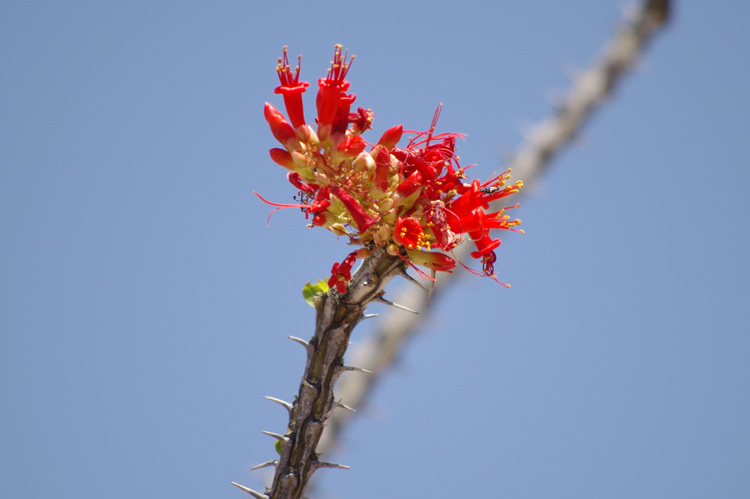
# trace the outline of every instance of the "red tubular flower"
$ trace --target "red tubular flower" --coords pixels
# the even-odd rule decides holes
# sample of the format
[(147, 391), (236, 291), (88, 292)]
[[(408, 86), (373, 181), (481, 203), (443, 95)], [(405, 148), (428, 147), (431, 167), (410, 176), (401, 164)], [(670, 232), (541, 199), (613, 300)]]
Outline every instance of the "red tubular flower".
[(306, 212), (316, 214), (323, 211), (327, 210), (331, 204), (330, 197), (330, 190), (324, 187), (319, 189), (316, 194), (315, 198), (311, 204), (307, 208)]
[(398, 125), (385, 131), (379, 140), (377, 144), (383, 146), (389, 150), (396, 146), (396, 145), (400, 140), (402, 136), (403, 132), (403, 125)]
[(296, 136), (293, 127), (287, 122), (282, 113), (269, 103), (266, 102), (264, 109), (264, 116), (269, 125), (274, 136), (278, 141), (288, 149), (296, 149)]
[(400, 217), (396, 222), (393, 234), (393, 240), (409, 249), (415, 249), (425, 245), (425, 235), (419, 220), (413, 217)]
[(314, 227), (312, 226), (327, 227), (331, 227), (336, 221), (336, 217), (331, 213), (327, 211), (323, 211), (315, 213), (310, 224), (307, 226)]
[(295, 166), (293, 158), (291, 154), (287, 150), (278, 148), (274, 148), (269, 151), (271, 157), (273, 161), (282, 166), (290, 170), (295, 170)]
[(375, 187), (382, 192), (386, 192), (388, 185), (388, 178), (390, 173), (391, 163), (390, 154), (384, 145), (378, 145), (375, 158), (376, 164), (376, 168)]
[(476, 231), (494, 229), (504, 229), (516, 224), (514, 222), (509, 222), (506, 217), (502, 215), (503, 211), (486, 214), (482, 208), (478, 208), (474, 211), (457, 219), (455, 218), (448, 220), (449, 225), (454, 232), (465, 233), (471, 233)]
[(466, 215), (478, 208), (488, 208), (488, 204), (484, 200), (480, 188), (479, 180), (474, 180), (471, 184), (469, 189), (463, 193), (460, 197), (450, 203), (450, 209), (459, 217)]
[(309, 83), (299, 81), (299, 77), (301, 61), (301, 56), (299, 56), (299, 62), (294, 74), (291, 70), (288, 59), (287, 51), (287, 47), (283, 47), (283, 57), (279, 59), (277, 71), (281, 84), (273, 91), (277, 94), (282, 94), (287, 112), (292, 125), (295, 129), (305, 124), (302, 96), (306, 89)]
[(338, 198), (346, 208), (360, 232), (364, 232), (378, 220), (378, 218), (370, 216), (354, 198), (350, 193), (338, 186), (333, 186), (329, 191)]
[(357, 258), (357, 252), (355, 251), (348, 255), (341, 264), (335, 262), (331, 270), (331, 276), (329, 279), (328, 284), (330, 288), (336, 288), (339, 293), (345, 293), (350, 280), (351, 280), (351, 270), (353, 265)]
[(492, 239), (489, 235), (485, 235), (478, 239), (474, 241), (477, 248), (477, 251), (472, 252), (471, 255), (474, 258), (479, 259), (493, 252), (501, 243), (501, 239)]
[(335, 117), (332, 124), (330, 132), (332, 134), (342, 134), (346, 132), (349, 124), (350, 113), (349, 112), (351, 106), (357, 97), (353, 94), (342, 94), (338, 102), (338, 106)]
[(419, 171), (414, 171), (409, 177), (402, 181), (402, 183), (397, 187), (397, 192), (401, 194), (406, 198), (417, 190), (422, 187), (423, 183), (423, 178)]
[(318, 130), (322, 140), (330, 132), (324, 131), (328, 127), (333, 126), (336, 120), (340, 122), (342, 118), (338, 116), (343, 98), (346, 115), (343, 117), (344, 121), (348, 120), (349, 107), (354, 100), (355, 96), (344, 96), (349, 87), (349, 83), (344, 79), (349, 70), (353, 58), (347, 62), (347, 54), (342, 52), (342, 45), (335, 45), (334, 58), (326, 78), (318, 79), (319, 89), (316, 100), (316, 105), (318, 113)]
[(361, 134), (367, 130), (372, 128), (372, 123), (374, 119), (374, 113), (369, 109), (365, 109), (361, 107), (358, 107), (357, 112), (349, 114), (348, 122), (352, 124), (352, 133)]
[(360, 135), (347, 136), (343, 141), (339, 142), (336, 147), (336, 152), (346, 159), (353, 159), (366, 148), (366, 144)]
[(298, 188), (302, 192), (307, 194), (314, 195), (317, 191), (317, 186), (309, 185), (303, 182), (300, 175), (296, 172), (290, 172), (287, 174), (287, 178), (291, 184)]

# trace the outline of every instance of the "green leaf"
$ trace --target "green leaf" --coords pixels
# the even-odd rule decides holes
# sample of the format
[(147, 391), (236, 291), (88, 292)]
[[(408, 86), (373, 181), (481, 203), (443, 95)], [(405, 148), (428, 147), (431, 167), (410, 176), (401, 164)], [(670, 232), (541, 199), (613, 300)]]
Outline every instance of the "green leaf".
[(275, 448), (278, 454), (281, 455), (281, 441), (277, 440), (275, 443)]
[(314, 297), (322, 295), (329, 291), (329, 287), (326, 282), (322, 280), (318, 280), (317, 284), (312, 284), (309, 282), (306, 283), (302, 291), (303, 297), (310, 306), (314, 307)]

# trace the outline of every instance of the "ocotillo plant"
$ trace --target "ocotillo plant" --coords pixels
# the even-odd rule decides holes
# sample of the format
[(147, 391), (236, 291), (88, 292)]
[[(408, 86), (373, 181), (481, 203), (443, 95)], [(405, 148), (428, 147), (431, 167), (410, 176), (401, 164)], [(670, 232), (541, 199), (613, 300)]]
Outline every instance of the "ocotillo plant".
[[(353, 112), (354, 94), (347, 94), (350, 85), (345, 79), (353, 60), (337, 45), (328, 75), (318, 81), (316, 127), (306, 123), (302, 95), (310, 84), (299, 80), (300, 66), (292, 72), (285, 47), (276, 69), (281, 83), (274, 92), (282, 95), (288, 119), (270, 103), (265, 104), (264, 115), (276, 140), (284, 147), (270, 150), (271, 159), (288, 170), (287, 177), (296, 191), (295, 204), (282, 204), (260, 199), (277, 208), (300, 208), (312, 227), (321, 227), (346, 238), (358, 248), (332, 267), (329, 281), (307, 286), (304, 291), (317, 312), (315, 336), (309, 341), (293, 338), (307, 349), (307, 365), (294, 403), (271, 399), (289, 409), (289, 423), (285, 434), (265, 432), (277, 440), (278, 458), (259, 466), (276, 466), (273, 484), (264, 494), (241, 487), (255, 497), (300, 498), (312, 474), (320, 467), (341, 467), (319, 461), (316, 448), (329, 414), (335, 408), (334, 385), (341, 372), (357, 368), (342, 365), (352, 329), (363, 319), (367, 305), (374, 301), (389, 302), (383, 298), (385, 284), (397, 274), (423, 286), (406, 272), (412, 267), (425, 284), (425, 294), (436, 272), (450, 272), (459, 264), (473, 273), (498, 280), (493, 269), (500, 240), (490, 233), (495, 229), (523, 232), (516, 228), (521, 222), (505, 213), (511, 206), (487, 213), (490, 204), (520, 190), (522, 182), (509, 183), (510, 170), (483, 182), (469, 179), (455, 152), (457, 133), (435, 133), (440, 109), (439, 105), (428, 131), (407, 131), (400, 124), (385, 131), (376, 143), (369, 143), (363, 137), (375, 118), (372, 110), (359, 107)], [(461, 242), (475, 246), (470, 256), (481, 262), (481, 272), (450, 255)], [(357, 259), (364, 260), (353, 276), (351, 271)]]
[[(257, 498), (300, 498), (314, 471), (322, 467), (344, 467), (318, 460), (318, 445), (324, 425), (335, 407), (349, 408), (333, 399), (333, 386), (342, 371), (365, 369), (343, 366), (343, 356), (353, 327), (363, 318), (367, 303), (383, 300), (383, 288), (391, 278), (399, 274), (413, 280), (405, 271), (412, 266), (428, 283), (437, 271), (449, 273), (467, 252), (456, 246), (463, 240), (472, 240), (476, 249), (470, 255), (482, 261), (482, 271), (473, 272), (494, 278), (495, 250), (500, 241), (489, 236), (490, 229), (514, 229), (520, 222), (510, 219), (497, 203), (521, 187), (520, 182), (506, 186), (509, 171), (484, 183), (470, 182), (455, 155), (455, 133), (434, 135), (439, 109), (427, 132), (405, 132), (400, 126), (390, 129), (373, 146), (360, 137), (372, 124), (373, 112), (362, 108), (350, 113), (354, 95), (345, 95), (349, 85), (344, 79), (351, 63), (337, 46), (330, 74), (319, 81), (317, 130), (305, 123), (301, 95), (309, 84), (299, 81), (299, 67), (292, 73), (285, 50), (277, 69), (282, 84), (275, 91), (283, 95), (289, 120), (268, 103), (264, 113), (273, 133), (285, 149), (271, 149), (271, 159), (290, 170), (287, 177), (298, 191), (297, 204), (276, 204), (277, 208), (300, 207), (313, 226), (322, 226), (338, 235), (347, 236), (358, 249), (333, 266), (330, 280), (305, 287), (306, 299), (317, 308), (316, 333), (310, 341), (292, 338), (307, 349), (307, 361), (299, 392), (293, 403), (269, 397), (289, 410), (289, 424), (284, 435), (264, 432), (276, 439), (279, 458), (254, 467), (276, 466), (273, 483), (263, 494), (237, 484), (233, 484)], [(529, 178), (537, 176), (551, 158), (580, 128), (588, 116), (594, 111), (669, 17), (669, 0), (647, 0), (631, 11), (600, 59), (575, 81), (573, 89), (553, 117), (541, 124), (511, 164)], [(366, 365), (386, 365), (395, 340), (382, 342), (385, 350), (375, 350)], [(360, 401), (369, 384), (348, 390), (350, 398)], [(404, 148), (397, 147), (403, 134), (413, 135)], [(408, 324), (393, 332), (399, 339), (408, 333)], [(350, 274), (357, 258), (365, 259), (358, 270)], [(425, 266), (432, 274), (428, 277), (418, 266)]]

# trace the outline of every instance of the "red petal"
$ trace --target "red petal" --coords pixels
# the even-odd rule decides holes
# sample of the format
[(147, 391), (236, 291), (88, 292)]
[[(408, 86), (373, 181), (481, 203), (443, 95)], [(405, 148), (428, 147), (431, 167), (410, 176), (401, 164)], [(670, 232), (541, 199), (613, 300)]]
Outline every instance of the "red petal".
[(289, 152), (284, 149), (274, 148), (269, 151), (271, 157), (273, 161), (282, 166), (290, 170), (295, 170), (294, 162), (292, 156)]
[(400, 140), (402, 136), (403, 132), (403, 125), (397, 125), (385, 131), (379, 140), (377, 145), (381, 145), (385, 147), (389, 150), (396, 146), (396, 145)]
[(288, 142), (292, 139), (296, 141), (296, 136), (294, 130), (281, 113), (273, 106), (269, 103), (266, 102), (264, 109), (264, 116), (269, 125), (274, 136), (279, 142), (286, 146)]
[(343, 203), (356, 225), (360, 232), (364, 232), (373, 224), (378, 220), (378, 218), (369, 216), (358, 202), (354, 198), (353, 196), (338, 186), (334, 186), (329, 191), (338, 198)]

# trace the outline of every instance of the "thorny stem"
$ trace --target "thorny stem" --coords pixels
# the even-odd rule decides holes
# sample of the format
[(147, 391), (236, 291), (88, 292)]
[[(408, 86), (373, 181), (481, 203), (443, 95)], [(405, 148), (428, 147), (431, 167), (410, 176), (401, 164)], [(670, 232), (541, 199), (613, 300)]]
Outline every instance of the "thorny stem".
[(276, 467), (272, 485), (265, 496), (274, 499), (297, 499), (301, 497), (313, 473), (321, 467), (342, 467), (319, 461), (316, 449), (328, 417), (335, 407), (333, 388), (338, 377), (345, 371), (355, 369), (343, 366), (343, 357), (348, 345), (352, 330), (363, 317), (367, 304), (381, 297), (384, 287), (391, 278), (403, 272), (406, 265), (402, 259), (387, 254), (381, 247), (364, 261), (353, 277), (346, 293), (342, 295), (332, 289), (329, 293), (316, 299), (315, 304), (317, 313), (315, 334), (306, 345), (307, 361), (297, 397), (291, 407), (288, 427), (284, 435), (275, 436), (280, 443), (281, 451)]

